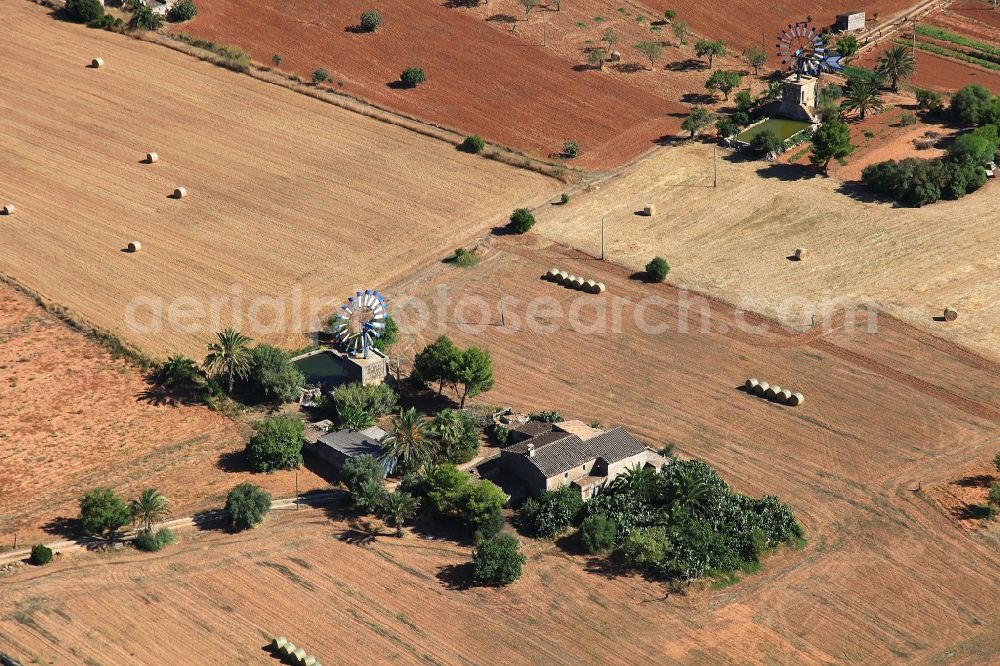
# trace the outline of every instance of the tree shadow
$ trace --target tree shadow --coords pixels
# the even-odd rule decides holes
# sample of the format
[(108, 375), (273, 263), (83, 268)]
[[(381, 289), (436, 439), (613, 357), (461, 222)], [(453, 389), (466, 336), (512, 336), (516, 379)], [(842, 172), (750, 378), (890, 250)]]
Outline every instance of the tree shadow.
[(951, 485), (961, 486), (959, 487), (987, 488), (991, 487), (993, 480), (993, 476), (988, 474), (980, 474), (978, 475), (972, 475), (953, 481)]
[(338, 540), (351, 545), (362, 546), (368, 546), (375, 542), (379, 534), (360, 529), (350, 528), (341, 531), (337, 538)]
[(757, 170), (756, 174), (762, 178), (775, 179), (787, 182), (801, 180), (813, 177), (816, 174), (813, 170), (803, 165), (778, 163), (772, 163)]
[(669, 71), (682, 72), (694, 70), (703, 70), (708, 69), (707, 63), (697, 59), (689, 58), (689, 59), (668, 63), (664, 68)]
[(499, 13), (490, 16), (486, 18), (486, 21), (491, 22), (503, 23), (510, 24), (517, 23), (518, 19), (512, 15)]
[[(671, 146), (680, 145), (691, 140), (687, 136), (669, 135), (662, 135), (662, 136), (652, 141), (655, 145), (662, 146)], [(686, 114), (679, 114), (683, 117), (686, 117)]]
[(473, 565), (471, 563), (454, 564), (441, 567), (435, 576), (447, 590), (463, 591), (477, 586), (474, 575)]
[(387, 87), (393, 90), (407, 90), (415, 87), (407, 84), (400, 80), (395, 80), (386, 83)]
[(658, 284), (646, 271), (637, 271), (629, 274), (629, 279), (647, 284)]
[(704, 93), (698, 93), (691, 92), (685, 93), (681, 96), (681, 101), (687, 104), (694, 105), (705, 105), (714, 103), (715, 99), (712, 95)]
[(634, 63), (618, 63), (612, 66), (612, 69), (620, 73), (629, 74), (647, 70), (646, 66)]
[(989, 505), (985, 504), (981, 505), (965, 503), (951, 511), (952, 516), (959, 520), (985, 520), (990, 518)]
[(449, 9), (462, 8), (474, 8), (480, 6), (480, 0), (447, 0), (441, 5), (444, 7)]
[(220, 454), (216, 462), (217, 469), (227, 473), (246, 473), (252, 471), (244, 451), (228, 451)]
[(224, 510), (208, 510), (193, 514), (191, 518), (193, 524), (198, 530), (206, 532), (221, 532), (236, 533), (230, 528), (228, 511)]
[(76, 539), (86, 537), (81, 521), (77, 518), (55, 517), (46, 522), (42, 527), (45, 532), (66, 539)]
[(862, 185), (860, 181), (844, 181), (837, 187), (836, 191), (857, 201), (864, 203), (891, 203), (894, 208), (898, 208), (902, 207), (897, 201), (880, 195), (871, 191)]

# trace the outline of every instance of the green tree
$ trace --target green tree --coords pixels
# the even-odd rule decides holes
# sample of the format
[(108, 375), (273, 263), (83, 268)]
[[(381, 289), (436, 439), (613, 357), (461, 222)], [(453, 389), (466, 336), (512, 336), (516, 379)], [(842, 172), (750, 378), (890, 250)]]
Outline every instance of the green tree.
[(440, 457), (443, 461), (455, 463), (464, 463), (474, 458), (479, 449), (480, 433), (475, 421), (472, 417), (460, 411), (449, 409), (444, 409), (435, 416), (429, 426), (430, 436), (436, 444)]
[(670, 543), (664, 527), (649, 527), (635, 530), (629, 533), (625, 538), (621, 546), (621, 558), (629, 566), (639, 569), (653, 569), (665, 560), (670, 548)]
[(386, 495), (380, 509), (382, 516), (388, 521), (392, 523), (396, 530), (396, 537), (402, 537), (402, 528), (405, 521), (414, 516), (419, 506), (419, 500), (408, 493), (397, 490)]
[(695, 106), (690, 113), (682, 122), (681, 127), (684, 131), (689, 132), (692, 140), (712, 123), (713, 115), (710, 110), (703, 106)]
[(65, 10), (69, 16), (78, 22), (87, 23), (101, 19), (105, 13), (104, 8), (100, 0), (67, 0), (65, 4)]
[(588, 63), (592, 66), (602, 70), (607, 57), (607, 52), (602, 48), (593, 48), (588, 51), (587, 56)]
[(398, 341), (400, 329), (397, 323), (393, 317), (387, 315), (380, 336), (374, 340), (374, 347), (381, 352), (386, 353), (388, 349), (394, 345)]
[(333, 406), (335, 418), (340, 427), (361, 430), (372, 426), (377, 419), (396, 411), (398, 404), (398, 395), (386, 383), (364, 386), (358, 381), (337, 388), (329, 399)]
[(233, 328), (227, 328), (217, 334), (217, 341), (207, 345), (209, 352), (205, 360), (204, 365), (209, 372), (228, 376), (228, 393), (232, 393), (236, 376), (244, 378), (250, 367), (251, 355), (249, 344), (252, 340)]
[(353, 493), (357, 491), (366, 483), (376, 482), (381, 486), (385, 475), (385, 471), (376, 458), (368, 453), (348, 459), (341, 468), (340, 477), (349, 491)]
[(992, 93), (983, 84), (970, 84), (957, 91), (951, 98), (949, 110), (953, 117), (963, 125), (979, 125), (983, 123), (988, 113), (993, 97)]
[(993, 461), (994, 466), (997, 471), (1000, 472), (1000, 452), (998, 452), (995, 457)]
[(941, 95), (934, 91), (922, 89), (918, 89), (915, 94), (917, 99), (918, 109), (923, 110), (931, 114), (936, 114), (941, 113), (944, 109), (944, 103)]
[(618, 533), (616, 524), (604, 514), (590, 515), (582, 521), (580, 528), (580, 535), (581, 543), (585, 551), (590, 554), (596, 554), (608, 551), (614, 547)]
[(717, 70), (710, 75), (704, 86), (711, 91), (721, 91), (724, 95), (725, 99), (728, 101), (730, 93), (740, 85), (742, 80), (741, 76), (739, 72), (727, 70)]
[(469, 476), (450, 463), (445, 463), (439, 465), (429, 466), (426, 470), (424, 481), (424, 490), (429, 507), (436, 513), (442, 516), (457, 514), (459, 506), (470, 484)]
[(846, 112), (857, 111), (862, 121), (869, 112), (881, 112), (884, 107), (877, 80), (873, 80), (859, 77), (849, 77), (844, 92), (844, 97), (841, 103), (841, 109)]
[(389, 494), (383, 482), (381, 481), (369, 480), (363, 482), (351, 492), (351, 498), (355, 506), (363, 512), (373, 514), (380, 514), (387, 501)]
[(645, 266), (646, 274), (649, 279), (655, 282), (664, 282), (670, 269), (669, 264), (662, 257), (656, 256)]
[(615, 45), (619, 42), (619, 38), (612, 28), (608, 27), (601, 36), (601, 41), (606, 44), (608, 53), (612, 51)]
[(856, 54), (860, 48), (860, 44), (856, 36), (852, 35), (846, 35), (837, 39), (834, 50), (843, 57), (848, 58)]
[(412, 67), (407, 67), (400, 76), (400, 79), (403, 85), (408, 88), (413, 88), (426, 81), (426, 74), (422, 68)]
[(486, 142), (483, 137), (477, 134), (473, 134), (465, 137), (460, 147), (466, 152), (477, 154), (481, 152), (486, 147)]
[(429, 432), (428, 423), (424, 415), (413, 407), (409, 407), (400, 411), (393, 419), (389, 435), (382, 443), (384, 455), (388, 458), (394, 458), (396, 462), (396, 467), (401, 475), (419, 469), (421, 465), (433, 460), (435, 445), (434, 440), (428, 436)]
[(132, 522), (139, 526), (140, 530), (151, 533), (154, 522), (160, 521), (170, 513), (167, 499), (155, 489), (145, 489), (138, 498), (130, 501), (129, 510)]
[(744, 53), (744, 57), (747, 63), (753, 68), (755, 77), (759, 75), (759, 69), (767, 63), (767, 56), (766, 52), (759, 48), (752, 46), (747, 49)]
[(666, 9), (664, 12), (664, 17), (668, 22), (672, 21), (676, 18), (677, 14), (676, 10), (670, 9)]
[(34, 544), (31, 549), (31, 554), (29, 559), (30, 563), (37, 566), (41, 566), (50, 563), (53, 558), (53, 551), (48, 547), (41, 544)]
[(714, 61), (714, 57), (719, 56), (724, 56), (726, 53), (726, 46), (724, 40), (716, 40), (700, 39), (696, 42), (695, 49), (696, 57), (708, 59), (709, 68), (713, 67)]
[(1000, 483), (994, 483), (991, 488), (988, 494), (988, 501), (995, 505), (1000, 506)]
[(691, 33), (690, 27), (686, 21), (681, 20), (672, 22), (671, 29), (681, 45), (687, 44), (687, 38)]
[[(414, 373), (421, 381), (429, 383), (438, 382), (438, 397), (442, 394), (444, 385), (454, 382), (461, 359), (461, 351), (445, 336), (441, 336), (417, 354), (414, 360)], [(514, 215), (512, 215), (512, 222), (514, 222)]]
[(568, 138), (563, 144), (562, 155), (566, 158), (576, 158), (579, 153), (579, 145), (577, 141)]
[(327, 71), (323, 68), (318, 68), (312, 72), (311, 77), (312, 83), (316, 85), (320, 84), (329, 80), (330, 77)]
[(123, 500), (109, 487), (100, 487), (86, 493), (80, 500), (80, 512), (83, 529), (89, 534), (103, 536), (115, 531), (128, 524), (131, 519), (129, 508)]
[(481, 543), (474, 553), (472, 561), (474, 576), (477, 581), (483, 584), (495, 586), (505, 586), (517, 580), (522, 575), (522, 567), (526, 559), (520, 552), (518, 540), (510, 534), (500, 534)]
[(532, 213), (526, 208), (517, 208), (511, 215), (509, 219), (511, 228), (517, 233), (525, 233), (531, 229), (535, 223), (535, 219)]
[(257, 431), (248, 441), (245, 452), (251, 469), (255, 472), (272, 472), (278, 470), (298, 469), (302, 463), (302, 453), (304, 426), (302, 420), (284, 416), (279, 416), (265, 419), (257, 425)]
[(156, 385), (168, 390), (187, 395), (192, 394), (202, 387), (202, 374), (195, 361), (184, 355), (172, 355), (153, 372), (153, 378)]
[(460, 408), (464, 409), (467, 397), (472, 397), (493, 389), (494, 381), (491, 356), (488, 351), (475, 347), (470, 347), (462, 352), (455, 374), (456, 384), (456, 390), (460, 397)]
[(749, 90), (743, 90), (738, 92), (734, 97), (734, 101), (736, 108), (739, 112), (747, 113), (754, 105), (754, 100)]
[(663, 48), (658, 42), (645, 40), (639, 42), (634, 45), (634, 48), (644, 55), (650, 62), (650, 68), (652, 71), (655, 67), (655, 63), (662, 54)]
[(148, 5), (141, 3), (136, 5), (129, 23), (130, 27), (134, 30), (155, 31), (162, 27), (164, 20), (163, 16), (154, 12)]
[(718, 119), (715, 124), (716, 130), (720, 138), (731, 138), (739, 132), (739, 126), (728, 117), (724, 116)]
[(524, 10), (525, 14), (525, 21), (527, 22), (529, 19), (530, 12), (534, 10), (538, 5), (538, 0), (518, 0)]
[(853, 152), (854, 147), (850, 142), (850, 131), (848, 125), (838, 120), (830, 122), (825, 122), (817, 129), (812, 138), (812, 146), (810, 154), (810, 160), (813, 165), (822, 168), (824, 173), (828, 174), (829, 164), (834, 158), (844, 165), (847, 156)]
[(971, 132), (958, 136), (949, 149), (947, 155), (948, 159), (955, 162), (964, 162), (971, 165), (981, 166), (991, 161), (1000, 146), (1000, 138), (998, 138), (997, 125), (986, 125)]
[(470, 483), (466, 474), (466, 483), (461, 487), (456, 502), (456, 506), (459, 517), (469, 530), (477, 533), (491, 516), (502, 509), (507, 500), (506, 493), (492, 482), (488, 480), (484, 480), (477, 483)]
[(898, 93), (900, 80), (910, 79), (916, 70), (916, 61), (910, 49), (900, 44), (894, 44), (885, 51), (875, 67), (875, 72), (891, 82), (892, 92)]
[(182, 22), (191, 20), (197, 15), (197, 8), (193, 0), (181, 0), (170, 7), (167, 13), (169, 20), (175, 22)]
[(361, 14), (359, 26), (362, 32), (370, 33), (375, 32), (382, 22), (382, 17), (379, 12), (372, 10), (368, 10)]
[(270, 510), (271, 506), (271, 496), (261, 488), (251, 483), (245, 482), (236, 486), (228, 493), (225, 508), (230, 517), (230, 525), (233, 530), (238, 531), (250, 529), (261, 522)]
[(264, 400), (276, 403), (290, 402), (298, 399), (305, 378), (299, 369), (289, 362), (289, 356), (285, 351), (268, 344), (258, 344), (249, 350), (249, 360), (245, 373), (246, 386), (255, 400)]
[(583, 508), (583, 501), (578, 490), (571, 487), (566, 486), (554, 491), (545, 491), (536, 497), (530, 497), (522, 504), (519, 515), (522, 524), (529, 534), (536, 537), (553, 538), (565, 532), (570, 529)]
[(275, 53), (272, 57), (272, 62), (275, 67), (277, 67), (281, 65), (282, 61), (282, 57), (279, 53)]

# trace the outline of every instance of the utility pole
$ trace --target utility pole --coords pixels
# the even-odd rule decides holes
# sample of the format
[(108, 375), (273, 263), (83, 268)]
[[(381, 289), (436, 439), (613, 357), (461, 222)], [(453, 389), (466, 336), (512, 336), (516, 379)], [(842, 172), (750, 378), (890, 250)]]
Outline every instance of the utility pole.
[(397, 387), (401, 384), (401, 356), (397, 354), (396, 365), (397, 383)]
[(717, 146), (713, 144), (713, 188), (717, 188)]
[(605, 221), (602, 216), (601, 223), (601, 261), (605, 260)]
[(297, 511), (299, 507), (299, 502), (298, 479), (298, 471), (296, 468), (295, 473), (295, 510)]
[(505, 314), (504, 307), (503, 294), (502, 287), (498, 281), (499, 302), (499, 306), (501, 323), (501, 327), (505, 327)]

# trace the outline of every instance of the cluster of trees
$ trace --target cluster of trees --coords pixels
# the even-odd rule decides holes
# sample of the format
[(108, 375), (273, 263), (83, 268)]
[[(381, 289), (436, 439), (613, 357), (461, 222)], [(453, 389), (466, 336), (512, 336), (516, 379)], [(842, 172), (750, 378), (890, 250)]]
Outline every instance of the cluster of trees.
[(88, 492), (80, 499), (80, 523), (87, 534), (103, 537), (113, 534), (130, 523), (136, 525), (137, 529), (134, 543), (138, 548), (149, 551), (158, 551), (173, 541), (173, 535), (169, 529), (163, 528), (154, 532), (153, 525), (169, 514), (169, 507), (166, 498), (154, 489), (144, 490), (139, 497), (127, 503), (108, 487), (99, 487)]
[(458, 410), (444, 409), (431, 419), (411, 406), (393, 417), (389, 436), (383, 444), (385, 457), (388, 462), (389, 471), (403, 475), (417, 471), (428, 465), (444, 463), (460, 464), (473, 459), (479, 450), (481, 432), (473, 417)]
[[(989, 520), (995, 519), (1000, 508), (1000, 481), (995, 481), (991, 486), (987, 496), (987, 501), (982, 504), (977, 504), (969, 506), (969, 511), (972, 516)], [(995, 469), (1000, 473), (1000, 453), (997, 453), (993, 461)]]
[(733, 492), (711, 467), (698, 460), (675, 460), (657, 473), (645, 467), (631, 470), (620, 476), (584, 504), (577, 493), (567, 488), (544, 493), (539, 497), (525, 502), (520, 513), (521, 524), (531, 535), (553, 537), (579, 525), (580, 544), (590, 554), (609, 553), (619, 563), (659, 578), (686, 581), (714, 572), (727, 573), (758, 561), (765, 553), (781, 544), (800, 542), (805, 537), (790, 508), (774, 497), (755, 499)]
[[(884, 196), (896, 199), (908, 205), (918, 207), (942, 199), (956, 199), (981, 187), (986, 181), (984, 165), (993, 160), (1000, 146), (1000, 96), (994, 96), (982, 85), (969, 85), (957, 92), (952, 98), (948, 113), (955, 122), (975, 128), (956, 138), (943, 158), (931, 160), (910, 158), (899, 161), (891, 160), (870, 165), (862, 171), (862, 181), (868, 188)], [(927, 106), (933, 106), (934, 100), (926, 95)]]
[(392, 388), (385, 384), (381, 384), (364, 386), (360, 383), (352, 383), (336, 388), (330, 396), (323, 395), (319, 402), (319, 408), (327, 413), (340, 427), (361, 430), (373, 426), (376, 420), (398, 410), (398, 396)]
[(171, 6), (167, 13), (168, 19), (173, 22), (182, 22), (191, 20), (196, 16), (197, 12), (196, 4), (191, 0), (180, 0)]
[(342, 478), (350, 493), (353, 504), (362, 512), (376, 515), (395, 527), (397, 537), (402, 537), (402, 528), (406, 520), (413, 518), (420, 506), (420, 499), (409, 492), (398, 488), (390, 493), (384, 485), (385, 470), (378, 460), (368, 454), (347, 460), (341, 473)]
[(438, 385), (438, 395), (441, 395), (446, 384), (454, 389), (459, 400), (460, 408), (464, 409), (467, 398), (475, 396), (492, 389), (494, 384), (492, 361), (488, 351), (477, 347), (470, 347), (463, 350), (454, 345), (450, 339), (442, 335), (416, 355), (414, 362), (413, 377), (419, 381)]

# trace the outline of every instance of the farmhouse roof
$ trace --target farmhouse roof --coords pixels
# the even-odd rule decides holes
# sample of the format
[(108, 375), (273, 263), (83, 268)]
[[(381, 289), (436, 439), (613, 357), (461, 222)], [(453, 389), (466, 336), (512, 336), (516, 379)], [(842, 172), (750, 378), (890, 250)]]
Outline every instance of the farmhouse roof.
[(318, 443), (343, 453), (348, 459), (365, 454), (376, 456), (380, 455), (382, 447), (380, 442), (388, 434), (383, 430), (374, 426), (361, 431), (349, 430), (339, 430), (328, 433), (319, 438)]
[[(629, 434), (622, 426), (584, 441), (578, 435), (552, 431), (506, 448), (507, 452), (523, 455), (548, 478), (561, 474), (573, 468), (599, 458), (610, 464), (637, 455), (647, 448)], [(534, 447), (534, 455), (529, 455), (529, 446)]]
[(530, 420), (512, 429), (518, 432), (522, 433), (530, 437), (534, 437), (553, 430), (553, 424), (546, 422)]

